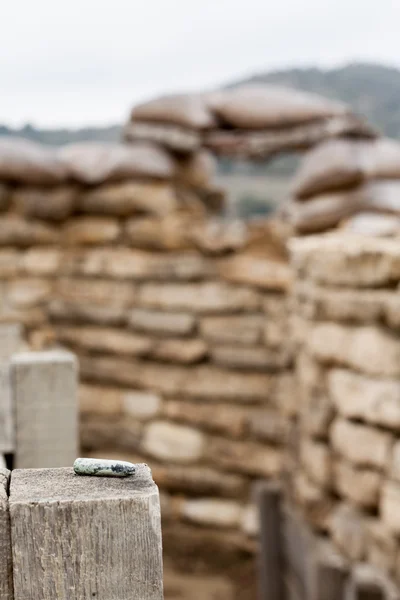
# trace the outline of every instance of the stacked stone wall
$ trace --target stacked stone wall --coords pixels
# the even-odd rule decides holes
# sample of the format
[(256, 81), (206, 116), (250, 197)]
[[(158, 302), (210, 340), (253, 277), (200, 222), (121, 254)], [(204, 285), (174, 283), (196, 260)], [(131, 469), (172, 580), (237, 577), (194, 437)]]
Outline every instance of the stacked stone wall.
[(296, 347), (296, 373), (298, 396), (297, 427), (288, 488), (293, 501), (300, 507), (305, 518), (315, 531), (331, 538), (344, 557), (352, 564), (366, 562), (400, 583), (399, 509), (400, 505), (400, 309), (399, 294), (400, 270), (400, 247), (397, 240), (383, 239), (341, 234), (327, 235), (291, 241), (292, 261), (296, 277), (292, 297), (291, 325)]

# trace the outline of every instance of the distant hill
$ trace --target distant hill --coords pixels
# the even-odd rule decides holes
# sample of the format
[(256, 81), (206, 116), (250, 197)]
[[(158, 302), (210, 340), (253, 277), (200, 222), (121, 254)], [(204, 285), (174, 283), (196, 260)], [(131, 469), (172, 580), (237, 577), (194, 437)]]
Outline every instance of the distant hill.
[(120, 138), (121, 127), (116, 125), (98, 128), (95, 127), (78, 129), (38, 129), (31, 125), (27, 125), (19, 129), (12, 129), (0, 124), (0, 136), (7, 135), (13, 135), (26, 138), (46, 144), (58, 146), (63, 144), (90, 140), (93, 141), (99, 140), (104, 141), (118, 141)]
[[(400, 139), (400, 70), (395, 68), (377, 64), (355, 63), (341, 67), (327, 70), (316, 68), (297, 68), (256, 74), (252, 77), (232, 82), (225, 87), (233, 87), (244, 83), (255, 82), (275, 83), (295, 88), (318, 93), (324, 96), (341, 100), (349, 104), (354, 111), (364, 116), (385, 135)], [(55, 145), (84, 140), (106, 140), (113, 141), (119, 139), (120, 125), (98, 128), (94, 127), (74, 130), (68, 129), (38, 129), (31, 125), (27, 125), (19, 130), (11, 129), (4, 125), (0, 126), (0, 135), (10, 134), (22, 136), (48, 144)]]

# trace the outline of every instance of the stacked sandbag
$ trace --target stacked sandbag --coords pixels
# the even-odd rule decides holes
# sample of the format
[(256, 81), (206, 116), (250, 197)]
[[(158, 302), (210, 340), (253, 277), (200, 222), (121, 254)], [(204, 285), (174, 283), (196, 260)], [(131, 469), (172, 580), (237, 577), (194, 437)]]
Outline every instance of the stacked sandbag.
[(338, 232), (293, 239), (290, 245), (294, 270), (292, 310), (293, 334), (296, 340), (296, 387), (298, 398), (298, 427), (297, 444), (293, 451), (291, 490), (294, 501), (312, 528), (330, 538), (349, 564), (367, 563), (400, 583), (399, 553), (400, 545), (400, 312), (399, 294), (400, 274), (400, 247), (398, 240)]
[(351, 113), (346, 105), (312, 94), (272, 85), (247, 85), (236, 88), (218, 91), (211, 93), (164, 96), (135, 107), (125, 128), (124, 135), (125, 140), (150, 140), (166, 147), (173, 152), (180, 155), (195, 153), (202, 145), (216, 154), (235, 158), (264, 159), (281, 152), (305, 150), (325, 139), (340, 137), (372, 138), (376, 135), (363, 121)]
[[(293, 199), (287, 208), (287, 215), (296, 232), (305, 234), (323, 231), (337, 227), (343, 220), (348, 221), (346, 227), (357, 232), (369, 234), (386, 235), (397, 229), (396, 221), (400, 215), (400, 144), (393, 140), (383, 138), (375, 140), (356, 140), (342, 139), (326, 141), (318, 146), (306, 155), (295, 177), (293, 185)], [(373, 225), (373, 214), (382, 215), (379, 222)]]
[(0, 322), (20, 322), (32, 348), (62, 347), (74, 350), (80, 362), (81, 438), (83, 455), (125, 458), (150, 464), (163, 501), (163, 539), (167, 582), (185, 598), (192, 598), (193, 587), (202, 578), (205, 598), (215, 590), (224, 598), (253, 597), (257, 528), (256, 511), (251, 493), (252, 482), (259, 478), (278, 478), (284, 456), (284, 442), (295, 399), (292, 388), (291, 351), (287, 336), (287, 293), (291, 279), (282, 231), (277, 223), (225, 223), (211, 218), (212, 210), (197, 194), (181, 196), (175, 179), (186, 182), (188, 191), (208, 184), (210, 165), (206, 154), (197, 153), (178, 163), (163, 147), (141, 141), (131, 145), (88, 143), (69, 145), (56, 151), (3, 139), (0, 144), (1, 181), (0, 252)]

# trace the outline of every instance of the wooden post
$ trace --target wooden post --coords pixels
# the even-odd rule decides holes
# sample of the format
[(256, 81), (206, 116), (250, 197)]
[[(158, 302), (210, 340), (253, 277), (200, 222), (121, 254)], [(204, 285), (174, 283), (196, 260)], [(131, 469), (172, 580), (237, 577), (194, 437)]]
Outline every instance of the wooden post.
[(13, 470), (12, 475), (9, 502), (10, 506), (14, 584), (14, 600), (163, 600), (162, 573), (162, 552), (159, 495), (147, 465), (139, 465), (134, 476), (123, 478), (76, 476), (71, 468), (57, 469)]
[(12, 555), (11, 548), (10, 523), (8, 501), (8, 486), (10, 473), (5, 469), (0, 469), (0, 600), (13, 600), (12, 569)]
[(284, 568), (282, 550), (281, 509), (281, 493), (279, 485), (275, 483), (260, 481), (255, 486), (255, 495), (259, 510), (260, 524), (260, 552), (258, 569), (259, 575), (259, 596), (260, 600), (284, 600), (284, 581), (283, 574)]
[(77, 456), (78, 448), (77, 364), (74, 355), (63, 351), (54, 351), (50, 352), (30, 352), (13, 355), (11, 362), (11, 378), (12, 396), (15, 413), (15, 467), (22, 468), (62, 467), (71, 465)]
[(346, 583), (348, 575), (348, 568), (344, 560), (334, 548), (332, 544), (325, 540), (317, 540), (313, 550), (311, 576), (311, 591), (310, 600), (340, 600), (345, 597)]
[(17, 324), (1, 324), (0, 327), (0, 453), (4, 454), (13, 452), (15, 448), (15, 440), (14, 431), (15, 427), (14, 420), (14, 412), (12, 407), (12, 403), (10, 381), (10, 360), (13, 354), (17, 352), (21, 349), (22, 341), (22, 336), (21, 325)]
[(0, 325), (0, 362), (8, 362), (14, 353), (18, 353), (21, 349), (22, 343), (22, 328), (21, 324), (13, 323), (5, 323)]

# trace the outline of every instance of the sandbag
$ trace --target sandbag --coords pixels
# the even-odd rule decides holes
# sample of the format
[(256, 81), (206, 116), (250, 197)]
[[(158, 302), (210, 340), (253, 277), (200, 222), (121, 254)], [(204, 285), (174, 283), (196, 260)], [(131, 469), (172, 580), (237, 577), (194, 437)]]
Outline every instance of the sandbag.
[(363, 152), (363, 169), (366, 178), (400, 178), (400, 143), (394, 140), (387, 138), (381, 138), (364, 145)]
[(306, 199), (315, 195), (341, 188), (353, 186), (361, 182), (364, 176), (363, 159), (363, 151), (370, 142), (342, 139), (335, 139), (324, 142), (313, 149), (305, 156), (295, 176), (293, 184), (293, 192), (297, 199)]
[(0, 138), (0, 179), (36, 185), (49, 185), (61, 182), (66, 179), (66, 171), (65, 166), (61, 163), (54, 150), (41, 145), (26, 139), (9, 136), (4, 136)]
[(323, 231), (337, 226), (341, 220), (354, 214), (361, 209), (359, 196), (353, 192), (344, 192), (321, 195), (305, 203), (294, 201), (286, 207), (288, 217), (293, 226), (298, 233), (310, 233)]
[(197, 188), (207, 188), (211, 183), (216, 172), (216, 162), (212, 154), (206, 150), (200, 150), (191, 156), (180, 160), (177, 163), (177, 177), (181, 183)]
[(149, 217), (133, 218), (127, 221), (125, 228), (125, 233), (131, 246), (142, 249), (151, 250), (183, 250), (195, 247), (190, 238), (190, 232), (193, 225), (193, 219), (191, 214), (174, 213), (162, 218)]
[(316, 121), (289, 126), (283, 126), (272, 129), (256, 130), (215, 130), (204, 134), (204, 145), (216, 154), (234, 158), (249, 159), (253, 158), (258, 159), (267, 158), (285, 151), (303, 151), (313, 147), (317, 144), (329, 139), (347, 136), (363, 139), (373, 139), (376, 135), (373, 129), (363, 120), (351, 114), (343, 114)]
[(76, 205), (78, 197), (78, 189), (72, 185), (61, 185), (59, 186), (44, 188), (25, 186), (17, 186), (12, 193), (12, 201), (17, 211), (25, 216), (54, 221), (62, 221), (72, 214)]
[(360, 213), (344, 221), (340, 227), (344, 231), (358, 234), (385, 237), (397, 235), (400, 235), (400, 216), (372, 213), (364, 212), (366, 213)]
[(0, 212), (8, 210), (11, 200), (11, 188), (7, 185), (6, 184), (1, 182), (0, 185)]
[(218, 93), (214, 95), (210, 94), (208, 98), (208, 106), (221, 120), (231, 126), (244, 129), (259, 129), (293, 125), (343, 114), (350, 111), (344, 104), (326, 99), (317, 95), (279, 86), (255, 84), (244, 86)]
[(177, 154), (190, 154), (200, 147), (201, 143), (201, 136), (200, 132), (181, 127), (173, 124), (161, 124), (136, 121), (125, 124), (122, 135), (125, 141), (131, 142), (144, 141), (153, 143), (163, 147)]
[(178, 206), (178, 200), (174, 188), (170, 183), (164, 182), (152, 182), (126, 181), (110, 184), (105, 184), (83, 191), (80, 200), (80, 210), (86, 213), (102, 215), (127, 216), (137, 213), (146, 213), (160, 215), (165, 215), (177, 210)]
[(131, 121), (144, 121), (158, 123), (170, 123), (196, 130), (206, 129), (215, 125), (215, 121), (204, 100), (200, 94), (176, 94), (172, 95), (166, 95), (135, 106), (131, 111)]
[(400, 180), (377, 180), (368, 182), (359, 187), (357, 191), (360, 203), (366, 210), (379, 212), (396, 213), (400, 215)]
[(132, 145), (101, 142), (83, 142), (64, 146), (59, 150), (58, 155), (65, 167), (70, 178), (82, 183), (91, 185), (134, 178), (172, 179), (175, 173), (175, 165), (168, 153), (161, 148), (145, 143)]

